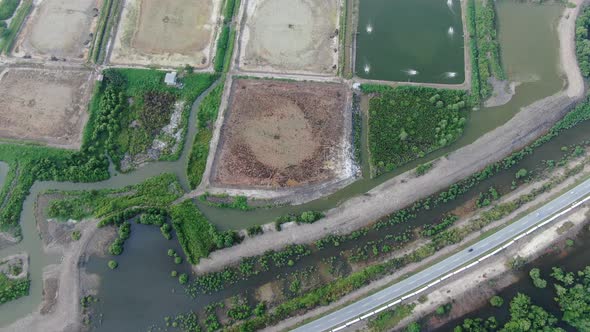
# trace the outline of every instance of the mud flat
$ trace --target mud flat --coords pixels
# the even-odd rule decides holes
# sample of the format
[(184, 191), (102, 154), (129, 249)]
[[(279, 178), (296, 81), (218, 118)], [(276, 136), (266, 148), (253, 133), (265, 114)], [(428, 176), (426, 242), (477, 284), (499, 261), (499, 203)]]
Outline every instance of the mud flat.
[(158, 65), (172, 67), (181, 66), (188, 64), (198, 68), (206, 68), (210, 66), (214, 50), (215, 38), (222, 0), (183, 0), (171, 1), (149, 0), (130, 0), (125, 2), (110, 61), (115, 64)]
[(350, 131), (351, 121), (348, 109), (351, 97), (345, 86), (338, 84), (310, 83), (239, 79), (233, 82), (228, 109), (221, 130), (221, 136), (215, 156), (210, 181), (216, 187), (273, 190), (302, 187), (351, 177), (350, 144)]
[(83, 129), (88, 117), (86, 106), (90, 97), (94, 82), (92, 72), (85, 70), (51, 70), (20, 68), (4, 68), (0, 73), (0, 138), (34, 141), (58, 147), (75, 149), (80, 147)]
[(242, 20), (239, 62), (240, 69), (248, 71), (267, 72), (283, 72), (307, 74), (335, 75), (337, 71), (339, 44), (339, 21), (341, 6), (341, 0), (270, 0), (256, 1), (250, 0), (246, 3)]
[(63, 58), (70, 60), (83, 60), (87, 58), (88, 48), (92, 41), (99, 15), (99, 10), (102, 6), (103, 0), (79, 0), (75, 1), (53, 0), (38, 1), (18, 38), (13, 54), (17, 56), (29, 56), (35, 58), (46, 58), (50, 57)]

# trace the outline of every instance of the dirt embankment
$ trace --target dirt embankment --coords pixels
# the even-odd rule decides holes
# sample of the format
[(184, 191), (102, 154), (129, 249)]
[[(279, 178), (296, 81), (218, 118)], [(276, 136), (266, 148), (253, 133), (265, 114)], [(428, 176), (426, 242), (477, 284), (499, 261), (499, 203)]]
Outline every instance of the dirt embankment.
[[(102, 252), (106, 242), (114, 236), (113, 230), (106, 228), (97, 229), (97, 221), (89, 220), (76, 223), (66, 222), (58, 222), (45, 219), (42, 212), (43, 208), (51, 198), (51, 195), (40, 195), (35, 213), (38, 227), (43, 244), (43, 250), (47, 253), (62, 255), (60, 263), (47, 266), (43, 272), (43, 299), (38, 309), (34, 312), (6, 327), (0, 328), (0, 332), (23, 331), (39, 332), (54, 331), (72, 332), (81, 330), (81, 310), (80, 299), (83, 295), (94, 292), (98, 285), (97, 275), (87, 275), (80, 266), (90, 254)], [(72, 239), (71, 235), (74, 230), (80, 231), (81, 235), (80, 239), (76, 241)]]
[(584, 96), (584, 82), (579, 69), (575, 55), (575, 45), (574, 41), (575, 21), (582, 0), (576, 0), (577, 8), (565, 8), (558, 27), (560, 46), (561, 64), (568, 83), (565, 90), (525, 107), (506, 124), (486, 134), (470, 145), (462, 148), (441, 159), (432, 170), (423, 176), (415, 178), (412, 170), (388, 181), (361, 196), (350, 199), (338, 207), (328, 211), (324, 219), (314, 224), (295, 227), (278, 233), (264, 234), (255, 238), (247, 239), (239, 245), (214, 252), (208, 259), (204, 259), (193, 269), (198, 273), (220, 270), (225, 266), (239, 262), (244, 257), (257, 255), (269, 250), (277, 250), (291, 243), (310, 243), (329, 234), (344, 234), (367, 225), (383, 216), (410, 204), (415, 201), (441, 190), (494, 162), (500, 160), (514, 151), (523, 148), (545, 132), (568, 112)]

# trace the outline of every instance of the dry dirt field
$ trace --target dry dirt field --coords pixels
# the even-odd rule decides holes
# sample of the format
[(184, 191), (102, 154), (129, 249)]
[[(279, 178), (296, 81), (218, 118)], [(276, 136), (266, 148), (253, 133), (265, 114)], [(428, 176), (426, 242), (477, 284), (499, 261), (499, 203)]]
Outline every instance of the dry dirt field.
[(103, 0), (40, 0), (35, 6), (18, 38), (14, 52), (15, 56), (23, 56), (27, 55), (36, 58), (45, 58), (53, 56), (70, 60), (84, 60), (87, 55), (87, 46), (92, 42), (94, 30), (99, 16), (99, 10), (102, 6)]
[(94, 80), (90, 71), (82, 70), (50, 70), (5, 68), (0, 70), (0, 138), (35, 141), (45, 143), (52, 146), (75, 149), (80, 147), (82, 132), (88, 117), (86, 109), (92, 90)]
[(242, 70), (251, 71), (304, 73), (326, 75), (335, 75), (337, 71), (339, 40), (339, 18), (341, 0), (262, 0), (258, 1), (248, 0), (245, 11), (242, 26), (239, 64)]
[(198, 68), (204, 68), (210, 65), (214, 47), (217, 23), (220, 13), (221, 0), (126, 0), (121, 18), (110, 62), (116, 64), (125, 64), (175, 66), (189, 64)]
[(312, 83), (257, 80), (234, 80), (229, 106), (222, 129), (211, 177), (211, 182), (219, 186), (245, 188), (263, 188), (273, 189), (299, 186), (327, 181), (338, 177), (344, 168), (348, 152), (346, 148), (348, 139), (345, 128), (345, 114), (348, 104), (348, 92), (345, 86), (337, 84)]

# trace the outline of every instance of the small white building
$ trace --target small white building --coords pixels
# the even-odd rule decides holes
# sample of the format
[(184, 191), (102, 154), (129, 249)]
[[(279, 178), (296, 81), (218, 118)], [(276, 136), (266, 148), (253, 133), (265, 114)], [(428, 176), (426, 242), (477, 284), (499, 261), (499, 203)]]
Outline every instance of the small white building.
[(177, 72), (173, 72), (166, 73), (164, 81), (169, 86), (176, 86), (177, 84)]

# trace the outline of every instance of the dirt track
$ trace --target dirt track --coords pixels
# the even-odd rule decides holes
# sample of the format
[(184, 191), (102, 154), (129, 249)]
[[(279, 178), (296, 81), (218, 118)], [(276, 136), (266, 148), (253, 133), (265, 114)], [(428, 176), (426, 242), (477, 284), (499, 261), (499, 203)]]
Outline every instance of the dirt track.
[(462, 148), (441, 159), (432, 170), (423, 176), (415, 178), (412, 170), (396, 177), (371, 190), (365, 195), (350, 199), (338, 207), (328, 211), (324, 219), (312, 225), (304, 225), (277, 233), (264, 234), (255, 238), (247, 239), (239, 245), (212, 253), (210, 258), (201, 260), (200, 264), (195, 267), (195, 272), (200, 273), (218, 270), (230, 264), (237, 263), (244, 257), (257, 255), (269, 250), (276, 250), (292, 243), (309, 243), (331, 233), (344, 234), (364, 226), (419, 199), (439, 191), (519, 149), (527, 145), (545, 132), (556, 122), (563, 117), (584, 94), (584, 85), (576, 59), (574, 43), (575, 20), (582, 0), (576, 0), (577, 8), (566, 8), (558, 27), (560, 45), (561, 65), (568, 82), (567, 89), (524, 108), (506, 124), (486, 134), (470, 145)]

